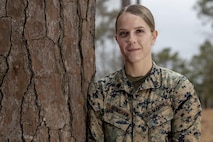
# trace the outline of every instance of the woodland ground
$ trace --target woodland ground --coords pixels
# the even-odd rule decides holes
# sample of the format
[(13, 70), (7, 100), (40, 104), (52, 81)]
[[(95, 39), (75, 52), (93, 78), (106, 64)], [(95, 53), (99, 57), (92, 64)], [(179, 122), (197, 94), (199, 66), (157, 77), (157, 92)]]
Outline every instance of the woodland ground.
[(213, 142), (213, 109), (204, 109), (202, 112), (202, 129), (201, 142)]

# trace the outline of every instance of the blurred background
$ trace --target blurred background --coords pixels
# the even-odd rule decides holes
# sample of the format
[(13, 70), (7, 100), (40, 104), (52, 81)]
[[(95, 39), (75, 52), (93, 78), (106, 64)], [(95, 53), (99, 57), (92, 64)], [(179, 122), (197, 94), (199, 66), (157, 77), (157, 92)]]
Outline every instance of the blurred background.
[(114, 29), (115, 19), (118, 12), (122, 7), (131, 4), (142, 4), (150, 9), (155, 19), (156, 25), (156, 30), (158, 30), (158, 37), (156, 43), (152, 48), (154, 61), (161, 66), (166, 67), (185, 75), (194, 84), (202, 104), (203, 109), (202, 120), (202, 142), (212, 142), (213, 140), (213, 100), (213, 0), (186, 0), (188, 1), (181, 0), (177, 1), (167, 0), (104, 0), (96, 0), (96, 40), (95, 44), (96, 50), (96, 79), (100, 79), (102, 77), (119, 69), (123, 66), (123, 61), (117, 44), (114, 38)]

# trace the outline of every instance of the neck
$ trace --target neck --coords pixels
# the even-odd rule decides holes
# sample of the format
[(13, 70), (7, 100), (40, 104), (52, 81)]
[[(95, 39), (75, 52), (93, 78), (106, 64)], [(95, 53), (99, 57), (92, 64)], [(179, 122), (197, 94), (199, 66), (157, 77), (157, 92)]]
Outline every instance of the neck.
[(125, 63), (125, 69), (127, 74), (133, 77), (137, 77), (144, 76), (149, 72), (152, 67), (152, 60), (148, 60), (150, 61), (146, 61), (134, 63)]

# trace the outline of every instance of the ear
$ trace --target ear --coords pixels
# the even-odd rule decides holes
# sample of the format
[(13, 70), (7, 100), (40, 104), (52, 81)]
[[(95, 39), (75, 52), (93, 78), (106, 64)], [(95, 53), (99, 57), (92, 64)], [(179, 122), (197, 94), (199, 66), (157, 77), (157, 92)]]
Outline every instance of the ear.
[(156, 30), (152, 32), (152, 37), (153, 41), (152, 39), (152, 44), (153, 46), (156, 40), (158, 35), (158, 30), (157, 32)]
[(114, 37), (117, 42), (117, 34), (115, 34)]
[(153, 33), (153, 38), (155, 41), (158, 35), (158, 31), (154, 30), (156, 31), (153, 31), (152, 35)]

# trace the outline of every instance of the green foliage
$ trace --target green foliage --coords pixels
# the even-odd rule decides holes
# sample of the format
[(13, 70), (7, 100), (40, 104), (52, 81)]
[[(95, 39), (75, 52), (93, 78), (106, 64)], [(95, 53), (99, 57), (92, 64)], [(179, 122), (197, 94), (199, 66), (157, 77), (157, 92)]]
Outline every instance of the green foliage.
[(209, 97), (213, 97), (213, 86), (212, 88), (213, 80), (213, 74), (212, 76), (213, 70), (213, 56), (212, 58), (213, 52), (213, 46), (210, 41), (205, 41), (203, 45), (200, 48), (200, 54), (198, 55), (196, 55), (192, 58), (191, 63), (193, 67), (192, 74), (193, 81), (195, 85), (196, 85), (198, 89), (199, 87), (199, 91), (203, 93), (205, 96)]
[(198, 11), (198, 15), (204, 18), (206, 18), (207, 21), (205, 22), (210, 22), (212, 25), (213, 28), (213, 0), (198, 0), (196, 4), (195, 9)]
[[(211, 44), (212, 38), (210, 37), (208, 37), (210, 41), (206, 40), (202, 46), (200, 48), (200, 54), (193, 57), (191, 61), (191, 65), (193, 66), (191, 77), (192, 78), (195, 85), (198, 90), (198, 92), (200, 95), (201, 101), (203, 105), (205, 108), (209, 107), (213, 107), (213, 102), (212, 104), (213, 98), (213, 86), (212, 88), (213, 80), (213, 74), (212, 76), (213, 70), (213, 56), (212, 58), (213, 52), (213, 47), (212, 42)], [(198, 14), (201, 18), (205, 18), (204, 21), (205, 19), (204, 23), (210, 23), (212, 26), (213, 29), (213, 0), (198, 0), (196, 4), (195, 8), (198, 12)], [(211, 36), (212, 31), (209, 31)]]
[[(122, 58), (118, 52), (119, 52), (116, 48), (112, 43), (115, 43), (114, 38), (115, 32), (114, 28), (115, 24), (115, 19), (119, 10), (120, 9), (109, 9), (110, 6), (109, 3), (110, 0), (96, 0), (96, 48), (96, 67), (97, 71), (96, 75), (96, 79), (98, 79), (114, 71), (119, 69), (123, 65)], [(113, 46), (114, 47), (109, 47), (109, 46)]]
[(163, 50), (158, 53), (154, 54), (153, 52), (153, 58), (156, 63), (160, 66), (168, 68), (185, 75), (188, 76), (189, 76), (189, 71), (187, 63), (185, 60), (180, 58), (178, 52), (173, 53), (171, 52), (171, 48), (164, 48)]
[(106, 5), (109, 0), (97, 0), (96, 3), (96, 42), (100, 42), (100, 44), (104, 44), (107, 38), (108, 39), (112, 40), (114, 37), (114, 26), (115, 20), (118, 10), (115, 10), (109, 11), (108, 6), (106, 6)]

